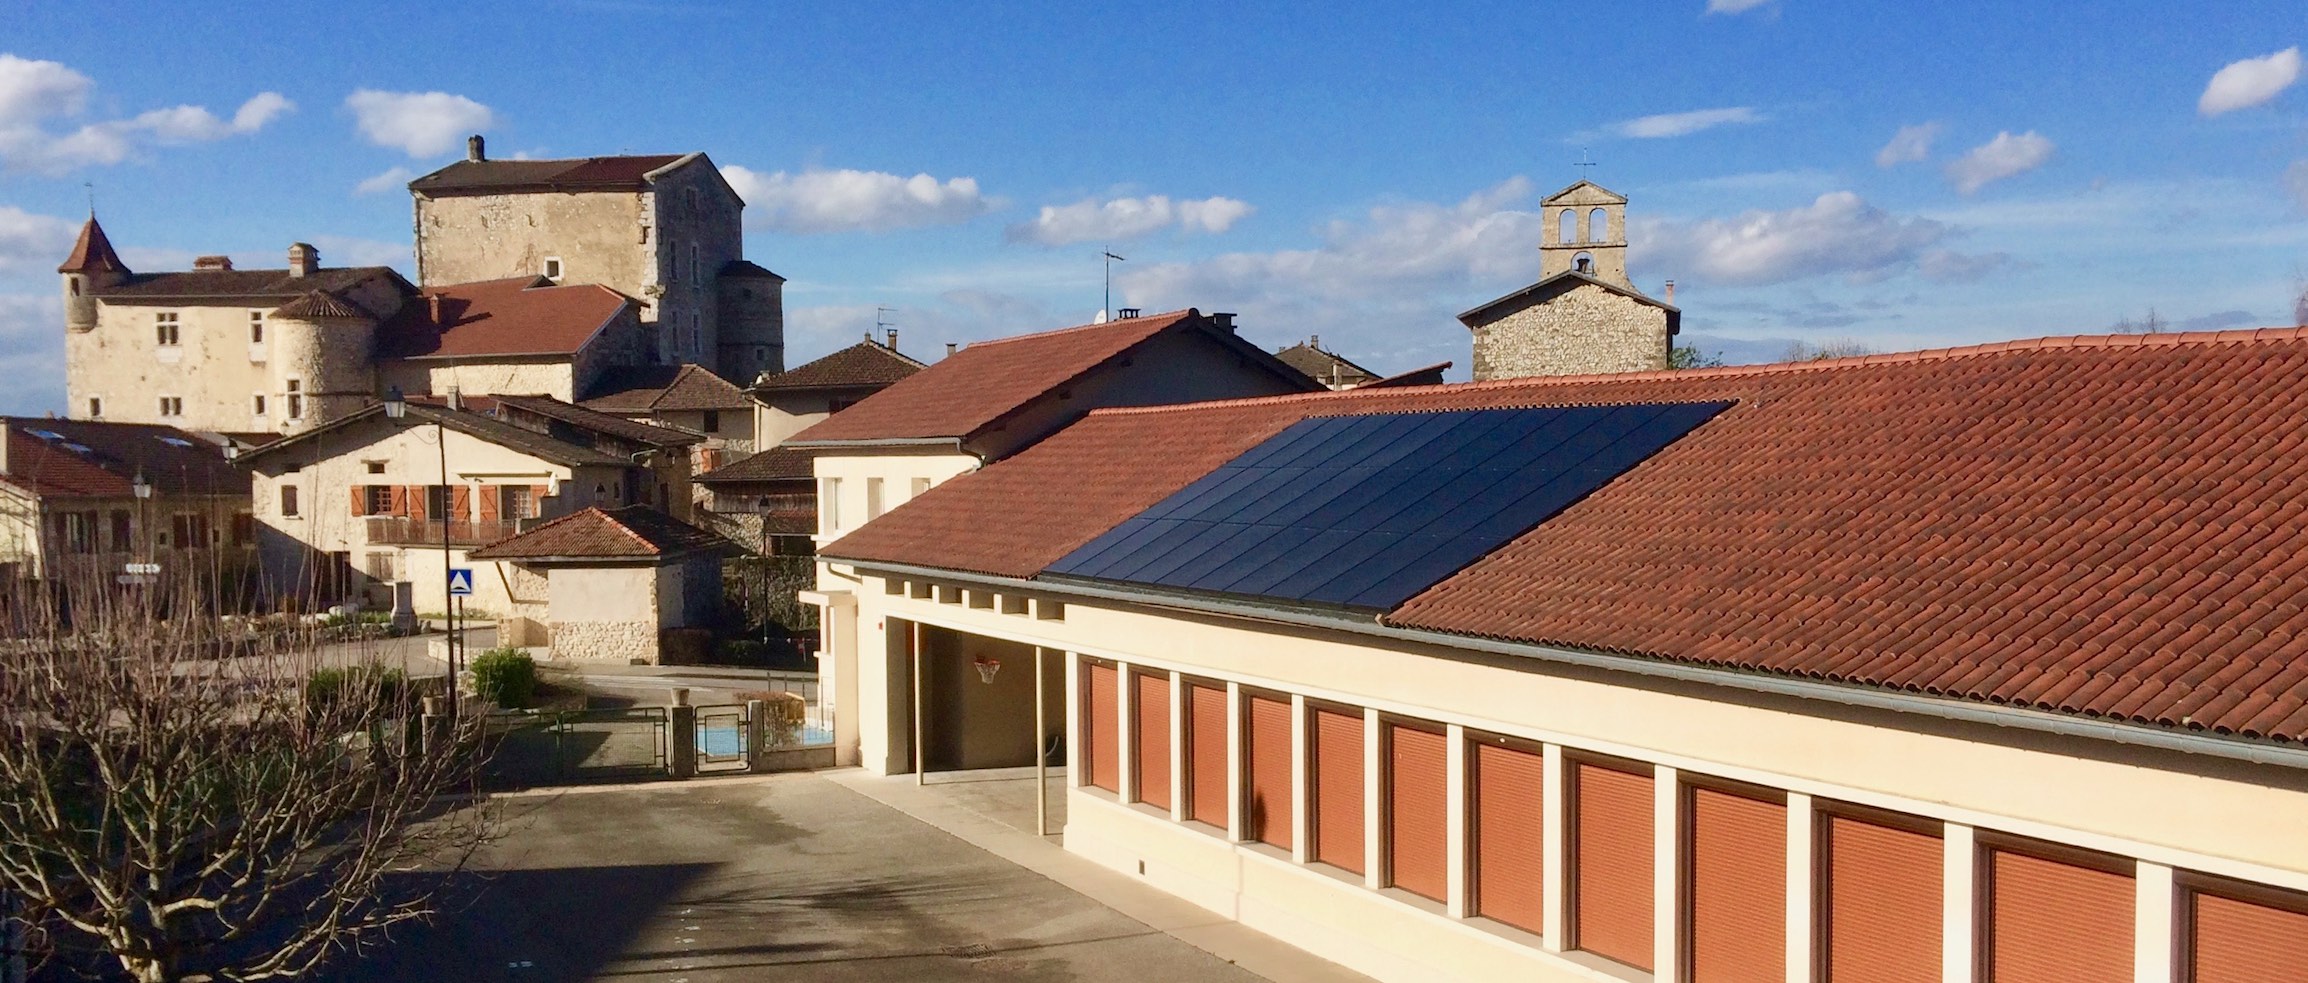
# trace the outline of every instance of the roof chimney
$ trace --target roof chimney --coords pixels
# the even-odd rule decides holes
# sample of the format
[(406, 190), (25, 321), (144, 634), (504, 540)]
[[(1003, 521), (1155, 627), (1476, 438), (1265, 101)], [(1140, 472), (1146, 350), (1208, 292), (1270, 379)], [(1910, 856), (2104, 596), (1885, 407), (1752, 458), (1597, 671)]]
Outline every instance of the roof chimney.
[(1664, 281), (1664, 301), (1669, 304), (1673, 304), (1675, 296), (1675, 281), (1671, 279)]
[(485, 141), (483, 135), (475, 134), (468, 137), (468, 160), (474, 162), (486, 161), (485, 150)]
[(446, 402), (447, 408), (453, 410), (464, 410), (461, 394), (460, 387), (452, 385), (447, 389)]
[(1126, 307), (1118, 310), (1118, 319), (1132, 319), (1140, 317), (1142, 313), (1142, 308)]
[(1235, 331), (1234, 312), (1212, 312), (1208, 316), (1212, 324), (1219, 329), (1230, 332)]
[(952, 342), (946, 342), (946, 355), (950, 357), (957, 353), (958, 343)]
[(1309, 348), (1321, 350), (1319, 334), (1310, 334), (1307, 344)]
[(897, 351), (899, 334), (898, 329), (891, 328), (886, 330), (886, 346), (893, 351)]
[(233, 265), (229, 256), (219, 255), (207, 255), (194, 258), (193, 270), (204, 270), (229, 271), (233, 269)]
[(429, 302), (429, 311), (430, 319), (434, 325), (439, 326), (443, 324), (443, 308), (442, 303), (443, 295), (437, 292), (426, 295)]
[(319, 268), (319, 254), (317, 248), (307, 243), (298, 242), (291, 245), (287, 253), (289, 273), (291, 277), (305, 277)]

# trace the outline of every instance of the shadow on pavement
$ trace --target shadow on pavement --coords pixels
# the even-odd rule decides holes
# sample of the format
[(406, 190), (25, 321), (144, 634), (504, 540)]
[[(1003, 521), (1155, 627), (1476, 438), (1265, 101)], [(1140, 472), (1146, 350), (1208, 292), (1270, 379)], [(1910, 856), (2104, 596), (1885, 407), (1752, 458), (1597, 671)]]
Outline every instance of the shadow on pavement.
[(382, 983), (419, 980), (512, 981), (536, 982), (591, 979), (612, 963), (628, 959), (639, 929), (716, 864), (670, 864), (665, 865), (522, 870), (460, 874), (442, 891), (442, 912), (426, 922), (402, 925), (354, 953), (346, 953), (314, 978), (352, 983)]

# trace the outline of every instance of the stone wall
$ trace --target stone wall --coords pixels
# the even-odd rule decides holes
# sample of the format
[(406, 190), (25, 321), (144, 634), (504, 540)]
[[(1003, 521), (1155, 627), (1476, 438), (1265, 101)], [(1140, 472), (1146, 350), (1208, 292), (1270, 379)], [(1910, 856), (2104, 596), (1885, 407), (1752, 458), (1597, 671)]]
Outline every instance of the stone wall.
[(659, 633), (663, 623), (658, 570), (653, 567), (563, 567), (550, 571), (549, 627), (555, 659), (656, 664), (659, 660)]
[(1547, 375), (1562, 375), (1660, 370), (1666, 368), (1669, 343), (1666, 311), (1591, 284), (1582, 283), (1473, 329), (1473, 378), (1477, 381)]
[(419, 197), (415, 201), (418, 266), (421, 287), (542, 274), (548, 256), (562, 260), (562, 283), (598, 283), (639, 298), (655, 281), (653, 238), (642, 207), (643, 192), (597, 192), (573, 194), (548, 193)]
[(658, 664), (658, 630), (654, 624), (635, 621), (609, 622), (582, 622), (554, 621), (548, 627), (553, 660), (601, 662), (620, 664)]
[[(95, 329), (65, 334), (69, 417), (171, 425), (193, 430), (294, 432), (315, 426), (369, 402), (378, 386), (371, 367), (374, 327), (367, 321), (337, 318), (321, 323), (269, 316), (277, 301), (257, 299), (251, 303), (174, 306), (99, 302)], [(389, 315), (394, 308), (387, 291), (366, 289), (366, 284), (347, 293), (379, 295), (357, 298)], [(161, 346), (157, 335), (158, 314), (176, 316), (178, 344)], [(172, 416), (161, 413), (161, 397), (181, 399), (182, 413)], [(252, 342), (251, 314), (264, 314), (263, 342)], [(291, 395), (296, 395), (300, 415), (290, 417)], [(257, 413), (255, 397), (265, 397), (264, 413)], [(90, 399), (100, 400), (101, 412), (92, 413)]]
[(716, 368), (719, 352), (719, 273), (726, 264), (742, 257), (741, 202), (708, 162), (701, 159), (657, 178), (647, 196), (657, 229), (655, 260), (660, 277), (654, 299), (658, 358), (666, 364), (695, 363)]

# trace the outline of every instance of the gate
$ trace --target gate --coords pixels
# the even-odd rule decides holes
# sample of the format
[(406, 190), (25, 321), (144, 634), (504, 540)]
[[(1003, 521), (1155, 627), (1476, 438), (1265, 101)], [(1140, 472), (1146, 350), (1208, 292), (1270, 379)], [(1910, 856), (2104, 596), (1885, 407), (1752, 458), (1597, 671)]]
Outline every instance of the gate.
[(695, 708), (695, 745), (698, 772), (744, 771), (748, 769), (751, 746), (747, 708), (744, 704), (702, 705)]
[(498, 780), (518, 785), (609, 779), (655, 778), (668, 776), (668, 712), (659, 706), (624, 709), (568, 711), (553, 713), (505, 712), (491, 714), (487, 731), (493, 748), (488, 771)]

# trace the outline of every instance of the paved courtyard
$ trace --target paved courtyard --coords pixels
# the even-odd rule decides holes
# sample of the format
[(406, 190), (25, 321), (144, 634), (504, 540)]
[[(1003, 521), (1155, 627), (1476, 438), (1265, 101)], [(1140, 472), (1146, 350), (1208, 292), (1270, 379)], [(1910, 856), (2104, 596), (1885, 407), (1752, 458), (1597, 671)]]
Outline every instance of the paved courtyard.
[(995, 978), (1013, 980), (1251, 981), (1261, 977), (825, 777), (795, 774), (524, 795), (506, 799), (516, 829), (483, 859), (487, 882), (456, 912), (433, 925), (403, 933), (356, 965), (341, 965), (330, 978), (352, 981), (556, 981), (659, 980), (675, 983), (770, 980), (895, 981)]

